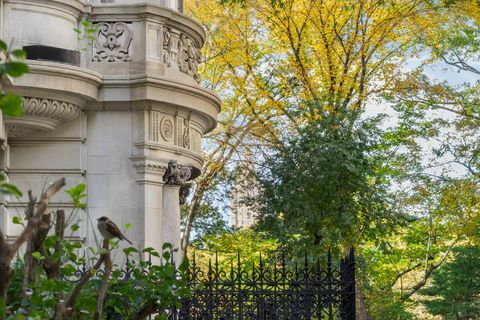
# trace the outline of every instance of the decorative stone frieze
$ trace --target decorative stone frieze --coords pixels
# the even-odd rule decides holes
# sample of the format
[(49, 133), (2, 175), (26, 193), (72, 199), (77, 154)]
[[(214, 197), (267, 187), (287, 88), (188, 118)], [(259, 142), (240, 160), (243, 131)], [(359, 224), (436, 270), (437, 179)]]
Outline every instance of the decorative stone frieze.
[(23, 110), (25, 115), (35, 116), (57, 120), (62, 122), (66, 121), (70, 121), (76, 118), (79, 114), (81, 110), (80, 107), (72, 103), (67, 102), (58, 100), (50, 99), (46, 99), (31, 97), (23, 97)]
[(94, 52), (93, 61), (100, 62), (112, 62), (125, 61), (123, 62), (131, 61), (130, 52), (130, 47), (133, 37), (128, 24), (124, 22), (101, 22), (95, 25), (98, 29), (97, 38), (94, 42)]
[(166, 171), (166, 167), (162, 165), (154, 163), (144, 162), (146, 163), (136, 163), (134, 166), (136, 170), (137, 173), (142, 174), (146, 173), (155, 174), (159, 174), (163, 175)]
[(54, 99), (50, 99), (31, 97), (23, 97), (23, 108), (24, 116), (19, 118), (6, 118), (5, 121), (7, 133), (9, 138), (16, 138), (30, 135), (35, 131), (53, 131), (59, 123), (70, 121), (76, 118), (80, 114), (81, 109), (78, 105), (64, 101)]
[(165, 26), (163, 32), (163, 61), (167, 67), (173, 67), (173, 61), (178, 68), (178, 70), (193, 77), (198, 82), (201, 80), (198, 72), (198, 66), (201, 61), (201, 53), (199, 48), (193, 39), (186, 34)]

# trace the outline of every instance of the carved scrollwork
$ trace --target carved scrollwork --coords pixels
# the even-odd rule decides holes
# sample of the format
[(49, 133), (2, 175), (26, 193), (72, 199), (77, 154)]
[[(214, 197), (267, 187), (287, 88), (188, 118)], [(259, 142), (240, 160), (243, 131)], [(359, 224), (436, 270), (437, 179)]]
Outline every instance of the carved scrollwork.
[(180, 71), (193, 77), (197, 82), (200, 81), (200, 76), (198, 72), (198, 66), (201, 61), (201, 54), (200, 49), (192, 38), (185, 34), (178, 31), (174, 33), (171, 28), (164, 27), (163, 32), (163, 61), (167, 67), (171, 67), (175, 63)]
[(184, 119), (184, 126), (183, 143), (183, 147), (189, 149), (190, 149), (191, 144), (190, 137), (190, 125), (188, 120), (186, 119)]
[(178, 51), (177, 62), (180, 71), (185, 73), (193, 77), (196, 81), (200, 81), (200, 77), (198, 71), (198, 66), (201, 61), (201, 55), (200, 51), (197, 47), (193, 39), (182, 33), (180, 35), (180, 39), (178, 47)]
[(51, 99), (46, 99), (31, 97), (23, 97), (23, 110), (25, 115), (35, 116), (52, 119), (60, 121), (70, 121), (74, 119), (79, 115), (80, 111), (80, 107), (74, 104), (63, 101)]
[(171, 32), (169, 28), (164, 28), (163, 31), (163, 61), (167, 67), (171, 67)]
[(93, 61), (104, 62), (131, 61), (130, 53), (129, 52), (132, 39), (132, 34), (127, 23), (121, 22), (116, 22), (112, 23), (108, 22), (102, 22), (97, 24), (98, 31), (97, 38), (94, 42), (94, 48), (95, 46)]
[(180, 186), (179, 193), (179, 198), (180, 204), (185, 204), (186, 200), (189, 195), (192, 184), (187, 181), (189, 181), (197, 178), (200, 174), (200, 170), (193, 166), (189, 166), (181, 165), (175, 160), (171, 160), (168, 164), (167, 170), (163, 176), (163, 182), (167, 185), (176, 185)]
[(168, 185), (179, 185), (181, 186), (187, 183), (187, 181), (192, 180), (196, 178), (200, 175), (200, 170), (193, 166), (189, 166), (181, 165), (175, 160), (169, 161), (167, 169), (164, 174), (163, 179), (164, 183)]

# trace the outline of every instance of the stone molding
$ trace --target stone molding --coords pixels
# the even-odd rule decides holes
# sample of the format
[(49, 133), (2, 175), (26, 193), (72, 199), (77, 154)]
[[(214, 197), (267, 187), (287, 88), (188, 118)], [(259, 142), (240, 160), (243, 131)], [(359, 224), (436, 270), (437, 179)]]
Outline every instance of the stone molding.
[(81, 109), (78, 105), (65, 101), (53, 99), (30, 97), (22, 97), (24, 116), (19, 118), (9, 117), (5, 117), (5, 122), (8, 138), (17, 138), (31, 135), (35, 131), (53, 131), (60, 123), (70, 121), (76, 118), (80, 114)]
[(127, 62), (131, 61), (130, 52), (130, 47), (133, 37), (128, 23), (122, 22), (100, 22), (95, 25), (98, 28), (96, 40), (94, 42), (94, 50), (93, 61), (98, 62), (115, 62), (119, 61), (123, 62)]
[(64, 101), (52, 99), (39, 98), (31, 97), (23, 97), (23, 110), (25, 115), (35, 116), (53, 119), (63, 122), (66, 121), (70, 121), (74, 119), (80, 114), (81, 108), (77, 105)]
[(166, 166), (155, 163), (143, 162), (142, 163), (138, 163), (134, 164), (135, 169), (137, 173), (141, 174), (145, 174), (145, 173), (163, 175), (165, 172), (167, 168)]

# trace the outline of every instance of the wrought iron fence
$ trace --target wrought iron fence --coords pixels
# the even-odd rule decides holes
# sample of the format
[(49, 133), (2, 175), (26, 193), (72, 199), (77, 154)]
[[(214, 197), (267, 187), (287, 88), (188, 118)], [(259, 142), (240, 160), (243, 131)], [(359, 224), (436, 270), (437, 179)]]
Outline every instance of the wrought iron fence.
[[(236, 263), (232, 263), (229, 268), (224, 268), (219, 265), (217, 256), (206, 268), (202, 267), (193, 259), (188, 272), (188, 282), (192, 292), (189, 298), (183, 301), (181, 308), (170, 311), (170, 320), (318, 320), (322, 319), (335, 320), (355, 320), (355, 263), (354, 252), (352, 248), (348, 255), (337, 264), (333, 263), (330, 253), (323, 265), (318, 261), (312, 264), (305, 257), (305, 262), (300, 265), (287, 263), (284, 257), (269, 259), (267, 264), (261, 256), (259, 265), (243, 266), (239, 255)], [(132, 279), (132, 273), (126, 268), (122, 272), (125, 280)], [(76, 276), (80, 276), (86, 269), (79, 269)]]

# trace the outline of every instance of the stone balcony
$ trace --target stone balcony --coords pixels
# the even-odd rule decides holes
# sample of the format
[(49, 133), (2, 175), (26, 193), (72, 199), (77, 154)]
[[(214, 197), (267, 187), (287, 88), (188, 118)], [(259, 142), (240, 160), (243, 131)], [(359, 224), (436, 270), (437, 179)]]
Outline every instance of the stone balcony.
[[(18, 119), (6, 119), (7, 132), (10, 139), (28, 136), (37, 131), (52, 131), (61, 123), (73, 120), (81, 111), (98, 110), (145, 110), (144, 115), (136, 118), (139, 127), (147, 127), (149, 131), (138, 133), (135, 144), (139, 151), (133, 158), (134, 162), (141, 158), (156, 156), (166, 158), (165, 153), (182, 154), (177, 160), (190, 162), (200, 168), (202, 162), (201, 137), (215, 126), (215, 119), (221, 105), (217, 97), (199, 85), (198, 65), (201, 61), (200, 51), (205, 39), (205, 33), (197, 23), (177, 10), (182, 8), (182, 1), (173, 0), (140, 1), (132, 0), (98, 1), (86, 2), (77, 0), (59, 1), (4, 0), (2, 31), (7, 42), (12, 41), (14, 46), (26, 49), (31, 72), (23, 77), (12, 80), (12, 91), (24, 96), (25, 117)], [(82, 18), (92, 22), (97, 27), (96, 40), (80, 43), (74, 31)], [(27, 18), (31, 23), (24, 23)]]

